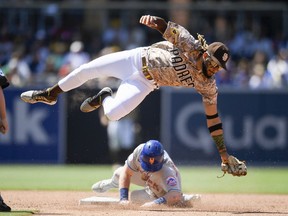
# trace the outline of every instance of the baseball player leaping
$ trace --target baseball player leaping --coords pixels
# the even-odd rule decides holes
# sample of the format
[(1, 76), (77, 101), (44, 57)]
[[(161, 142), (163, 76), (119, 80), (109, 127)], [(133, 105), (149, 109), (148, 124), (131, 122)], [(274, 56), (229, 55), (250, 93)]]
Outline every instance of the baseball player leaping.
[[(200, 201), (200, 195), (196, 194), (183, 194), (181, 187), (181, 177), (178, 169), (168, 154), (163, 148), (162, 144), (156, 140), (150, 140), (145, 143), (139, 145), (129, 156), (126, 161), (124, 166), (122, 166), (115, 170), (111, 179), (100, 181), (96, 183), (92, 186), (92, 190), (99, 193), (103, 193), (113, 188), (119, 188), (120, 196), (120, 203), (125, 205), (131, 203), (140, 205), (143, 207), (152, 207), (162, 205), (182, 207), (192, 207), (195, 202)], [(129, 198), (129, 187), (131, 183), (145, 188), (143, 189), (132, 191)]]
[[(110, 88), (106, 87), (101, 90), (98, 94), (85, 100), (82, 104), (80, 108), (83, 112), (89, 112), (103, 106), (105, 115), (111, 120), (118, 120), (126, 115), (136, 108), (144, 99), (149, 93), (162, 86), (178, 86), (195, 88), (198, 93), (202, 95), (204, 107), (207, 119), (207, 126), (216, 144), (222, 160), (222, 171), (237, 175), (247, 175), (246, 165), (232, 156), (229, 158), (224, 142), (222, 125), (217, 108), (217, 89), (214, 74), (221, 69), (226, 69), (226, 64), (229, 58), (229, 52), (227, 47), (221, 42), (215, 42), (208, 45), (202, 35), (198, 35), (197, 40), (183, 27), (170, 21), (167, 23), (163, 18), (147, 15), (140, 17), (140, 23), (157, 30), (161, 33), (166, 41), (159, 42), (146, 47), (137, 48), (130, 50), (118, 52), (102, 56), (74, 70), (52, 87), (41, 91), (35, 90), (28, 91), (21, 94), (22, 100), (29, 103), (35, 103), (40, 102), (52, 105), (57, 102), (57, 97), (60, 93), (75, 89), (91, 79), (103, 77), (114, 77), (122, 80), (114, 98)], [(230, 163), (232, 166), (225, 166)]]

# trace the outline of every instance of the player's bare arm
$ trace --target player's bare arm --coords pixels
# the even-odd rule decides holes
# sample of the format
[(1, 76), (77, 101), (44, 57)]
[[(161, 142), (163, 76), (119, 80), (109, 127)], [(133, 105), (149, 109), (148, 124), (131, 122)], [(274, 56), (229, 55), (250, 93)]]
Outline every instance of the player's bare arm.
[(222, 122), (218, 113), (217, 104), (210, 104), (204, 103), (204, 107), (207, 121), (207, 126), (212, 137), (215, 143), (222, 160), (222, 162), (226, 162), (228, 159), (229, 155), (228, 155), (224, 141), (223, 132)]
[(231, 174), (234, 176), (245, 176), (247, 173), (247, 168), (245, 162), (246, 161), (241, 161), (237, 159), (237, 158), (233, 156), (228, 154), (227, 151), (224, 139), (222, 124), (221, 120), (219, 114), (218, 116), (217, 104), (211, 104), (204, 103), (204, 107), (207, 121), (207, 126), (212, 137), (215, 143), (222, 160), (221, 166), (221, 170), (224, 172), (223, 176), (227, 173)]
[(127, 203), (128, 203), (129, 197), (129, 191), (131, 176), (133, 175), (133, 171), (125, 164), (120, 174), (119, 179), (119, 184), (120, 200), (120, 204)]
[(145, 25), (149, 27), (157, 30), (162, 34), (164, 33), (167, 27), (167, 23), (163, 18), (155, 16), (147, 15), (143, 15), (140, 19), (140, 23)]

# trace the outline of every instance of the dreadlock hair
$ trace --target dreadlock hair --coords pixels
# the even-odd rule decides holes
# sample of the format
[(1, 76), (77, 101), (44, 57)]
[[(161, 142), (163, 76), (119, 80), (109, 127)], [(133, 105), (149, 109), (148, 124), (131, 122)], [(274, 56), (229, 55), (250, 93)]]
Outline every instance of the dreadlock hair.
[(203, 54), (206, 50), (207, 52), (208, 46), (208, 45), (204, 37), (205, 36), (198, 33), (197, 34), (198, 40), (200, 41), (201, 45), (201, 51)]

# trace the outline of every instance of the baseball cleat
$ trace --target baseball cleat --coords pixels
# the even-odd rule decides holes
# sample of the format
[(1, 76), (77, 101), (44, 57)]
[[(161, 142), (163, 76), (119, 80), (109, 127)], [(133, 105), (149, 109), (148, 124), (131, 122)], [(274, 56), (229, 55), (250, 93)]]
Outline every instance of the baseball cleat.
[(201, 195), (197, 194), (185, 194), (183, 195), (184, 201), (184, 205), (187, 207), (193, 207), (193, 204), (197, 203), (195, 202), (200, 202), (201, 200)]
[(0, 212), (10, 212), (11, 210), (11, 208), (5, 204), (3, 199), (1, 195), (0, 196)]
[(80, 109), (83, 112), (89, 112), (93, 111), (97, 109), (101, 106), (103, 101), (107, 96), (111, 96), (113, 92), (112, 91), (109, 87), (105, 87), (96, 95), (88, 98), (81, 104)]
[(39, 102), (44, 103), (49, 105), (53, 105), (56, 104), (57, 100), (57, 98), (49, 95), (49, 91), (47, 90), (31, 90), (29, 91), (23, 92), (20, 97), (25, 102), (33, 104)]
[(106, 179), (108, 180), (103, 180), (96, 183), (92, 186), (92, 189), (94, 192), (103, 193), (113, 188), (118, 188), (118, 184), (116, 184), (116, 183), (111, 180), (113, 179)]

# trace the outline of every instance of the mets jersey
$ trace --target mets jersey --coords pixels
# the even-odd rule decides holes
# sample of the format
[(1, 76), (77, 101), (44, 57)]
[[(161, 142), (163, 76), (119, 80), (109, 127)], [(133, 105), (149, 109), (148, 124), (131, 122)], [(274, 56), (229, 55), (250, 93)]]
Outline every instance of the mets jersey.
[(158, 86), (168, 86), (191, 87), (196, 89), (196, 91), (202, 95), (203, 101), (209, 104), (217, 104), (217, 92), (218, 94), (216, 83), (214, 76), (209, 78), (205, 76), (202, 71), (202, 61), (200, 61), (202, 47), (200, 41), (195, 39), (184, 27), (172, 22), (169, 22), (163, 36), (166, 41), (159, 42), (145, 48), (143, 54), (148, 63), (147, 66), (150, 74)]
[(138, 176), (145, 184), (146, 188), (146, 192), (153, 197), (157, 198), (163, 196), (168, 192), (172, 190), (181, 191), (181, 177), (179, 172), (177, 168), (174, 164), (172, 160), (164, 149), (164, 163), (163, 168), (156, 172), (149, 172), (145, 171), (141, 168), (140, 159), (140, 155), (143, 148), (145, 144), (140, 144), (133, 152), (133, 153), (129, 155), (128, 159), (126, 161), (127, 166), (133, 171), (133, 177)]

